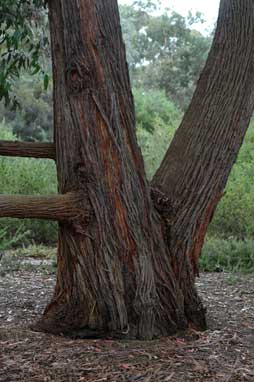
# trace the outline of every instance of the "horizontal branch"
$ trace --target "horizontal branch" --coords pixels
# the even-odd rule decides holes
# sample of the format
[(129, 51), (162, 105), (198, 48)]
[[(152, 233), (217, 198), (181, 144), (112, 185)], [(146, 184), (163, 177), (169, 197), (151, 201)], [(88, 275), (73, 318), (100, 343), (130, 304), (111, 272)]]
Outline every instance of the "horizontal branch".
[(55, 145), (52, 143), (45, 143), (29, 142), (7, 141), (0, 140), (0, 155), (5, 156), (29, 157), (38, 158), (42, 158), (55, 159), (56, 154), (55, 153)]
[(23, 218), (31, 218), (55, 220), (61, 221), (66, 220), (73, 219), (82, 214), (82, 196), (80, 193), (70, 192), (62, 195), (40, 196), (9, 195), (0, 195), (0, 217)]

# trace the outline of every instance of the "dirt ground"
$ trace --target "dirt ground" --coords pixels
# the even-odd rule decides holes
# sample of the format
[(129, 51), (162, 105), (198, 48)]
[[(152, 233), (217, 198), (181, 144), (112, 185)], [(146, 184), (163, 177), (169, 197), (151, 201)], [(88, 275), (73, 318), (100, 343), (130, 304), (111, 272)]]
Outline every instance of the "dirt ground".
[(75, 381), (100, 382), (104, 381), (153, 382), (169, 381), (178, 382), (205, 382), (212, 381), (225, 382), (254, 381), (254, 276), (232, 275), (224, 273), (204, 274), (197, 281), (197, 285), (208, 309), (208, 331), (200, 333), (192, 330), (176, 336), (148, 342), (100, 340), (75, 340), (32, 332), (28, 326), (37, 319), (42, 312), (53, 291), (55, 276), (49, 272), (39, 271), (40, 267), (14, 271), (0, 274), (0, 382), (24, 381), (28, 382)]

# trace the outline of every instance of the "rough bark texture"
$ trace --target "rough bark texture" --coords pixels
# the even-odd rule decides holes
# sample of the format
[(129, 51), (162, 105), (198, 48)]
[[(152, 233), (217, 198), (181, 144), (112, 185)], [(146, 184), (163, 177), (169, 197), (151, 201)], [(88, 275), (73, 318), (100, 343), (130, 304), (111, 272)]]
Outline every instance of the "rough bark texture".
[(90, 217), (85, 222), (80, 220), (79, 224), (60, 224), (59, 237), (57, 284), (54, 297), (36, 328), (52, 332), (91, 335), (95, 332), (115, 336), (146, 338), (172, 333), (187, 326), (184, 310), (183, 297), (173, 273), (168, 250), (164, 238), (164, 228), (159, 215), (153, 207), (149, 187), (145, 179), (142, 156), (136, 142), (134, 110), (124, 46), (122, 41), (117, 1), (87, 0), (78, 1), (50, 0), (49, 4), (53, 66), (56, 159), (60, 193), (77, 191), (83, 193), (83, 199), (90, 205)]
[(75, 335), (109, 335), (122, 337), (151, 338), (161, 335), (167, 335), (192, 323), (201, 328), (205, 328), (205, 311), (194, 287), (194, 276), (197, 260), (208, 223), (225, 185), (226, 180), (242, 141), (253, 107), (253, 72), (254, 6), (251, 0), (222, 0), (218, 28), (209, 58), (190, 107), (161, 167), (154, 178), (152, 191), (145, 180), (143, 161), (135, 137), (134, 110), (116, 0), (49, 0), (53, 63), (56, 160), (58, 172), (59, 188), (60, 193), (80, 192), (90, 214), (84, 220), (81, 215), (75, 222), (61, 223), (59, 232), (58, 271), (57, 283), (54, 296), (36, 327), (54, 333), (71, 333)]
[(53, 143), (44, 143), (24, 142), (4, 141), (0, 141), (0, 155), (5, 156), (31, 157), (36, 158), (42, 158), (55, 159), (55, 147)]
[(81, 194), (72, 192), (70, 192), (64, 195), (38, 196), (12, 195), (0, 195), (0, 217), (29, 218), (45, 219), (49, 220), (70, 221), (74, 223), (82, 218), (89, 216), (89, 208), (86, 206)]
[[(213, 215), (216, 206), (222, 195), (231, 169), (235, 161), (253, 112), (254, 96), (254, 2), (250, 0), (222, 0), (216, 33), (208, 59), (199, 81), (192, 101), (160, 167), (155, 175), (152, 183), (155, 188), (160, 191), (171, 206), (172, 210), (169, 223), (170, 237), (170, 251), (173, 257), (173, 267), (177, 275), (187, 303), (187, 316), (191, 318), (193, 314), (191, 305), (192, 297), (188, 288), (189, 279), (193, 279), (193, 273), (198, 274), (198, 261), (208, 225)], [(191, 263), (194, 272), (190, 272), (189, 263)]]

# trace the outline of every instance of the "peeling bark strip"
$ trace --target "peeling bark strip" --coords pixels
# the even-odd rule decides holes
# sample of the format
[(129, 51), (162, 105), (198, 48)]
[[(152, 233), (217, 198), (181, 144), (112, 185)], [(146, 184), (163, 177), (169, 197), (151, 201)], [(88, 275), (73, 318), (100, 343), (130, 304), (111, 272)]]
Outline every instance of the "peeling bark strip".
[(231, 169), (235, 161), (250, 121), (254, 105), (254, 0), (221, 0), (218, 24), (211, 50), (205, 67), (198, 82), (196, 91), (190, 105), (161, 165), (154, 177), (152, 184), (160, 190), (171, 202), (174, 207), (174, 217), (171, 223), (171, 235), (170, 248), (175, 266), (176, 272), (180, 272), (179, 277), (182, 286), (184, 275), (189, 273), (187, 264), (190, 260), (195, 273), (198, 273), (198, 260), (208, 225), (212, 217), (217, 204), (222, 195)]
[(25, 157), (42, 158), (55, 159), (55, 147), (53, 143), (44, 143), (24, 142), (4, 141), (0, 140), (0, 155), (4, 156)]
[(68, 221), (77, 219), (77, 217), (82, 215), (86, 209), (81, 195), (77, 193), (68, 193), (64, 195), (40, 196), (9, 195), (0, 195), (0, 217), (29, 218), (47, 219), (51, 220)]

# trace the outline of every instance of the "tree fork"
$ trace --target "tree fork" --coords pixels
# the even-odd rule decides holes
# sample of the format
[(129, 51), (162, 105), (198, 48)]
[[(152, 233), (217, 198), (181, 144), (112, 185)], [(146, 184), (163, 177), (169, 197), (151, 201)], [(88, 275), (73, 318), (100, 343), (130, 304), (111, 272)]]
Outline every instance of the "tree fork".
[[(115, 337), (147, 339), (174, 333), (179, 329), (185, 329), (188, 325), (184, 310), (184, 298), (172, 268), (167, 244), (164, 240), (164, 223), (153, 206), (150, 194), (150, 188), (145, 176), (143, 159), (136, 140), (134, 106), (121, 31), (117, 0), (82, 0), (73, 2), (59, 1), (48, 1), (54, 84), (54, 136), (56, 147), (56, 160), (60, 193), (64, 193), (75, 185), (86, 194), (92, 209), (92, 218), (83, 236), (81, 223), (78, 230), (71, 224), (60, 224), (59, 235), (57, 280), (54, 296), (37, 325), (37, 329), (56, 334), (77, 335), (90, 333)], [(205, 328), (204, 316), (201, 311), (203, 321), (199, 328)], [(190, 293), (194, 289), (194, 285), (189, 285)]]
[(12, 195), (0, 195), (0, 217), (23, 218), (32, 218), (53, 220), (62, 221), (79, 219), (86, 210), (84, 201), (81, 193), (75, 192), (70, 192), (62, 195), (38, 196)]
[(8, 141), (0, 140), (0, 155), (4, 156), (23, 157), (42, 158), (55, 160), (56, 155), (55, 152), (55, 145), (52, 143), (23, 142), (13, 141)]

